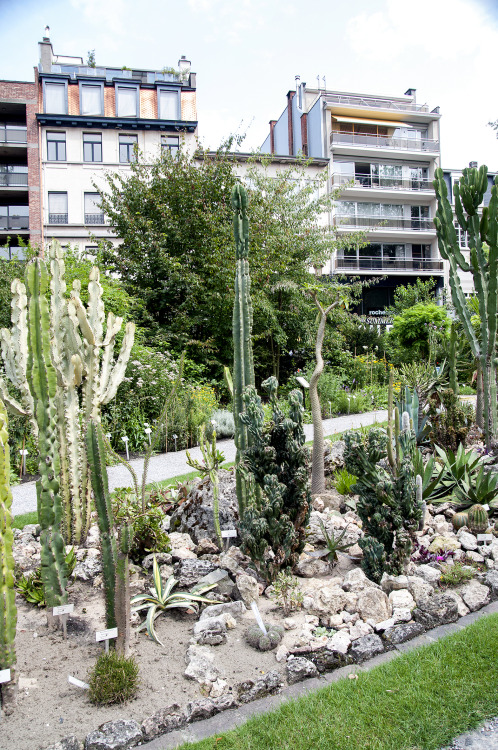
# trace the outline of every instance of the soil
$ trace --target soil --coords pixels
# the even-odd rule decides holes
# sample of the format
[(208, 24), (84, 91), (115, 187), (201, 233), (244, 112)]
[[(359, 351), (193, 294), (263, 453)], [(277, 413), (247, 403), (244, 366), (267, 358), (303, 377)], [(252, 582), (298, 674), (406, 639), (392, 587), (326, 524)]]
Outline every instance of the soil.
[[(156, 630), (159, 638), (165, 645), (164, 649), (142, 633), (132, 635), (132, 648), (140, 667), (141, 683), (137, 698), (127, 704), (110, 707), (97, 707), (89, 702), (87, 691), (68, 683), (69, 674), (86, 682), (88, 674), (104, 644), (95, 642), (95, 631), (105, 628), (102, 590), (78, 581), (70, 588), (70, 600), (74, 605), (74, 615), (69, 615), (66, 642), (61, 631), (48, 631), (46, 610), (36, 608), (17, 597), (18, 623), (16, 642), (19, 689), (18, 704), (13, 714), (2, 719), (0, 734), (0, 750), (37, 750), (58, 741), (63, 737), (74, 734), (81, 740), (104, 722), (126, 718), (140, 722), (160, 709), (177, 702), (184, 709), (188, 702), (203, 698), (199, 684), (184, 677), (185, 657), (196, 616), (168, 611), (156, 621)], [(274, 652), (261, 653), (248, 646), (244, 638), (245, 628), (255, 622), (249, 610), (243, 617), (237, 619), (237, 627), (227, 632), (227, 643), (212, 648), (216, 654), (215, 663), (230, 687), (244, 680), (254, 679), (272, 669), (284, 670), (276, 661)], [(268, 623), (281, 621), (281, 610), (263, 596), (260, 600), (260, 610)]]

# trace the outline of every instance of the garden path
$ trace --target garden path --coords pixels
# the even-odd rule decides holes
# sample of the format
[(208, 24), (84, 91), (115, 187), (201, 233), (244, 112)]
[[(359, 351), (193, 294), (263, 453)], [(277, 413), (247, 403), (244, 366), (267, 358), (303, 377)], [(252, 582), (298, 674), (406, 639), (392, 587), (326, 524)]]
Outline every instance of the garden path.
[[(186, 461), (186, 450), (165, 453), (154, 456), (150, 459), (147, 481), (152, 482), (171, 478), (193, 471)], [(387, 409), (353, 415), (347, 415), (323, 421), (323, 428), (325, 436), (339, 433), (349, 429), (387, 420)], [(35, 511), (37, 506), (36, 495), (36, 483), (33, 481), (12, 487), (13, 499), (12, 512), (14, 516)], [(122, 465), (108, 467), (109, 487), (111, 491), (118, 487), (133, 486), (129, 471)], [(233, 462), (235, 458), (235, 446), (233, 440), (219, 440), (217, 446), (224, 454), (226, 462)], [(143, 470), (143, 458), (130, 461), (140, 480)], [(304, 425), (306, 440), (311, 440), (313, 436), (313, 425)], [(199, 447), (190, 449), (191, 456), (199, 460), (203, 460)]]

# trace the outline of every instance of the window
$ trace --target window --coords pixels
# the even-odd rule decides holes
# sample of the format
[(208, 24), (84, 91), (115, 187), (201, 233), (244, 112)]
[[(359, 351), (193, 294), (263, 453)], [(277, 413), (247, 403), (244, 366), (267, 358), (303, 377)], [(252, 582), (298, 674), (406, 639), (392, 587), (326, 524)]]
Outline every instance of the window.
[(66, 132), (47, 132), (47, 159), (50, 161), (66, 161)]
[(116, 108), (118, 117), (138, 117), (138, 95), (139, 89), (135, 86), (125, 86), (117, 85), (116, 90), (117, 105)]
[(457, 236), (458, 244), (461, 249), (469, 249), (468, 232), (462, 229), (457, 221), (455, 221), (454, 224)]
[(62, 114), (67, 114), (67, 90), (65, 82), (51, 82), (45, 81), (44, 83), (45, 113)]
[(429, 206), (411, 206), (411, 221), (413, 229), (427, 229), (430, 227), (429, 216)]
[(163, 154), (169, 152), (173, 156), (178, 152), (179, 148), (179, 136), (162, 136), (161, 141), (162, 150)]
[(159, 119), (164, 120), (176, 120), (180, 119), (179, 111), (180, 107), (179, 108), (180, 99), (178, 90), (158, 89), (158, 109)]
[(83, 133), (83, 160), (86, 162), (102, 162), (102, 133)]
[(103, 88), (101, 84), (96, 84), (80, 83), (80, 115), (96, 116), (103, 115)]
[(100, 197), (99, 193), (84, 193), (84, 204), (85, 224), (104, 224), (104, 214), (100, 206)]
[(68, 224), (68, 199), (67, 192), (49, 192), (48, 195), (49, 217), (48, 224)]
[(122, 163), (127, 163), (135, 160), (135, 154), (134, 150), (137, 145), (137, 135), (119, 135), (119, 161)]
[(26, 205), (12, 205), (10, 206), (0, 206), (0, 229), (5, 230), (13, 229), (24, 230), (29, 228), (29, 207)]

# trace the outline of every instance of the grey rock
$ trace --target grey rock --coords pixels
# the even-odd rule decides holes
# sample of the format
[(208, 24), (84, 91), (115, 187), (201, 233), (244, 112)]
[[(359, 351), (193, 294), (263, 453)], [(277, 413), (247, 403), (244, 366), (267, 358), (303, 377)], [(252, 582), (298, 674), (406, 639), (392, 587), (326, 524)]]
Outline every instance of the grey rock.
[[(209, 477), (196, 481), (187, 498), (173, 513), (171, 517), (171, 526), (181, 532), (188, 532), (197, 545), (202, 539), (207, 538), (216, 543), (216, 531), (214, 526), (213, 501), (212, 487)], [(238, 516), (238, 508), (235, 487), (235, 476), (233, 470), (219, 470), (219, 515), (221, 530), (237, 528)]]
[(236, 690), (240, 703), (247, 703), (277, 692), (281, 689), (282, 682), (280, 674), (276, 670), (272, 670), (255, 681), (249, 680), (243, 682), (236, 685)]
[(344, 457), (345, 447), (345, 442), (341, 440), (336, 441), (324, 441), (324, 454), (325, 474), (327, 475), (333, 473), (336, 469), (344, 467), (345, 463)]
[(387, 596), (383, 591), (372, 587), (368, 587), (358, 593), (357, 611), (362, 619), (366, 621), (370, 619), (376, 623), (381, 622), (389, 618), (392, 614), (392, 607)]
[(252, 602), (257, 602), (259, 597), (259, 584), (255, 578), (246, 574), (241, 574), (236, 576), (236, 585), (242, 599), (246, 606), (250, 607)]
[(380, 637), (375, 634), (370, 634), (356, 640), (352, 644), (350, 650), (350, 655), (355, 662), (362, 662), (384, 652), (384, 646)]
[(427, 564), (416, 565), (417, 576), (423, 578), (425, 582), (434, 585), (439, 581), (441, 574), (439, 570)]
[(318, 670), (315, 664), (311, 661), (302, 657), (290, 657), (286, 665), (287, 679), (288, 683), (292, 684), (311, 678), (318, 676)]
[(178, 589), (186, 588), (188, 589), (197, 584), (203, 578), (216, 570), (218, 566), (214, 563), (208, 560), (194, 559), (183, 559), (175, 564), (174, 569), (174, 574), (178, 581)]
[(160, 552), (150, 554), (144, 557), (142, 561), (142, 567), (147, 570), (152, 569), (153, 567), (153, 560), (155, 556), (157, 562), (159, 566), (164, 565), (171, 565), (172, 561), (172, 556), (168, 553)]
[(118, 720), (102, 724), (99, 729), (89, 733), (86, 737), (84, 745), (85, 750), (124, 750), (136, 746), (143, 738), (140, 725), (135, 720)]
[(463, 549), (467, 551), (473, 551), (477, 550), (477, 537), (464, 529), (460, 529), (457, 534), (457, 537)]
[(151, 716), (145, 719), (142, 723), (142, 731), (144, 741), (149, 741), (161, 735), (181, 728), (185, 726), (187, 722), (187, 715), (181, 711), (178, 704), (173, 704), (158, 711)]
[(384, 592), (389, 595), (393, 591), (409, 588), (409, 581), (408, 576), (403, 575), (395, 576), (384, 573), (381, 580), (381, 587)]
[(229, 576), (227, 571), (221, 568), (218, 568), (202, 578), (198, 582), (199, 585), (211, 585), (216, 584), (216, 588), (212, 590), (211, 596), (216, 596), (216, 594), (223, 594), (231, 596), (235, 588), (235, 584)]
[(367, 578), (367, 577), (361, 568), (355, 568), (346, 573), (342, 586), (345, 591), (360, 591), (366, 588), (380, 589), (379, 585)]
[(322, 492), (314, 496), (314, 503), (317, 499), (321, 501), (322, 505), (317, 505), (316, 507), (317, 511), (321, 507), (325, 509), (340, 511), (345, 508), (345, 496), (341, 494), (332, 488), (332, 489)]
[(210, 554), (218, 554), (219, 550), (219, 546), (206, 537), (200, 539), (198, 544), (196, 548), (195, 547), (195, 552), (198, 556)]
[(189, 723), (204, 720), (223, 711), (233, 709), (238, 707), (239, 703), (233, 695), (228, 694), (215, 699), (207, 698), (201, 699), (187, 704), (187, 717)]
[(75, 735), (71, 735), (62, 739), (58, 742), (49, 746), (44, 748), (44, 750), (80, 750), (81, 746), (80, 743)]
[(408, 577), (408, 585), (407, 587), (410, 592), (415, 600), (416, 601), (427, 596), (431, 595), (433, 591), (433, 585), (424, 580), (422, 577), (409, 575)]
[(322, 648), (312, 652), (308, 652), (302, 655), (314, 663), (320, 673), (331, 671), (351, 663), (352, 659), (349, 655), (340, 652), (331, 648), (327, 645)]
[[(22, 534), (30, 535), (35, 539), (39, 537), (41, 532), (41, 526), (38, 524), (26, 524), (22, 530)], [(65, 739), (71, 739), (70, 737)]]
[(195, 680), (201, 683), (210, 682), (214, 682), (220, 674), (220, 670), (214, 665), (214, 654), (208, 646), (192, 645), (188, 648), (186, 657), (187, 663), (187, 667), (184, 674), (187, 678)]
[(226, 631), (227, 629), (225, 621), (221, 615), (217, 617), (210, 617), (199, 620), (194, 626), (194, 638), (197, 643), (201, 645), (219, 645), (226, 642)]
[(493, 596), (498, 598), (498, 570), (494, 569), (488, 571), (486, 575), (485, 580), (486, 585), (490, 587)]
[(458, 619), (458, 606), (456, 601), (451, 597), (443, 593), (434, 593), (433, 595), (419, 601), (416, 608), (412, 612), (413, 619), (421, 624), (426, 628), (433, 628), (439, 625), (454, 622)]
[(476, 611), (488, 603), (490, 599), (490, 591), (488, 587), (479, 583), (477, 580), (471, 580), (460, 588), (459, 592), (464, 602), (471, 611)]
[(96, 556), (88, 556), (82, 561), (77, 563), (72, 573), (72, 577), (79, 580), (86, 581), (92, 580), (102, 572), (102, 566), (100, 558)]
[(326, 576), (331, 573), (331, 564), (324, 558), (319, 558), (303, 555), (296, 565), (295, 570), (296, 575), (307, 578), (312, 578)]
[(233, 601), (235, 602), (230, 602), (212, 605), (207, 606), (203, 611), (200, 617), (200, 621), (207, 618), (216, 617), (222, 614), (227, 613), (231, 615), (235, 618), (242, 616), (247, 611), (243, 601)]
[(405, 624), (399, 624), (384, 631), (383, 638), (386, 643), (393, 646), (404, 642), (416, 637), (424, 632), (424, 626), (420, 623), (407, 623)]

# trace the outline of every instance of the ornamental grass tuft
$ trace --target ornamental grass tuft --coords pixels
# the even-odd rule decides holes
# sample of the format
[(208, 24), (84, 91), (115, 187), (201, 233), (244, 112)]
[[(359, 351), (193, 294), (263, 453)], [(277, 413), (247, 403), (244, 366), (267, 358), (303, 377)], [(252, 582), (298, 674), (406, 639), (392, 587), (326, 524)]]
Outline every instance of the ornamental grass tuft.
[(102, 706), (125, 703), (136, 695), (140, 683), (139, 672), (139, 666), (133, 657), (126, 657), (111, 649), (108, 653), (102, 652), (88, 675), (89, 687), (89, 698), (92, 703)]

